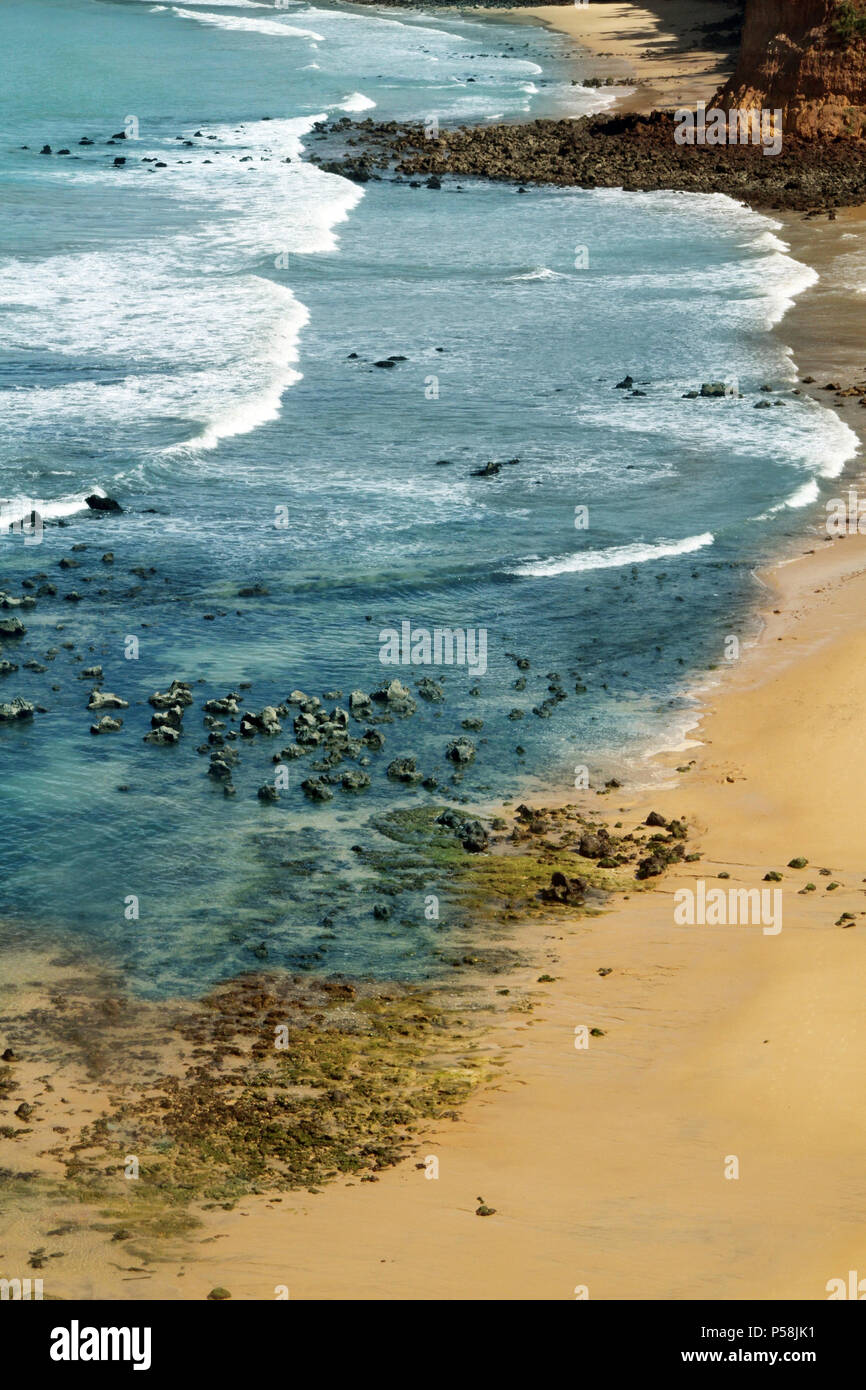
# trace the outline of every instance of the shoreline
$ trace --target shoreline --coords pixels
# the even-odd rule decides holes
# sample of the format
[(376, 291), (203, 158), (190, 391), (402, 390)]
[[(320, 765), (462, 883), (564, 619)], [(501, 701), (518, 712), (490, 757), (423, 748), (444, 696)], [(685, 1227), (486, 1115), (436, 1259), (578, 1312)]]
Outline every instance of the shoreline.
[(696, 6), (693, 0), (669, 0), (663, 10), (626, 3), (577, 5), (562, 4), (538, 5), (504, 12), (512, 23), (539, 22), (577, 42), (605, 75), (637, 77), (638, 86), (619, 99), (611, 111), (616, 114), (648, 114), (652, 109), (665, 110), (695, 106), (700, 99), (709, 100), (733, 72), (737, 53), (710, 42), (698, 47), (703, 29), (698, 18), (718, 23), (738, 15), (737, 5)]
[[(593, 1298), (822, 1298), (827, 1280), (857, 1266), (860, 1236), (856, 1210), (865, 1125), (857, 1104), (866, 1038), (856, 983), (866, 924), (857, 828), (866, 768), (866, 751), (858, 746), (859, 684), (866, 681), (866, 639), (857, 629), (866, 594), (866, 546), (860, 536), (829, 544), (819, 535), (790, 544), (792, 553), (759, 574), (768, 591), (763, 633), (702, 704), (695, 768), (670, 788), (632, 796), (626, 787), (590, 810), (633, 829), (650, 810), (689, 818), (703, 857), (654, 881), (655, 891), (626, 895), (601, 916), (574, 918), (567, 908), (532, 922), (521, 941), (534, 956), (504, 981), (531, 996), (529, 1008), (495, 1019), (483, 1037), (466, 1044), (502, 1071), (466, 1099), (458, 1123), (438, 1121), (410, 1142), (411, 1156), (364, 1186), (338, 1180), (323, 1190), (246, 1196), (229, 1211), (217, 1206), (155, 1267), (133, 1267), (120, 1295), (115, 1274), (102, 1270), (88, 1297), (203, 1298), (222, 1285), (236, 1298), (271, 1299), (283, 1284), (293, 1299), (572, 1298), (579, 1285)], [(775, 332), (792, 345), (800, 375), (818, 376), (811, 393), (866, 438), (866, 412), (820, 387), (866, 376), (866, 345), (858, 356), (857, 304), (827, 283), (850, 234), (866, 247), (866, 221), (860, 209), (820, 223), (782, 216), (791, 256), (817, 266), (823, 281), (802, 293)], [(671, 895), (676, 888), (726, 873), (738, 884), (757, 887), (767, 869), (784, 873), (785, 927), (775, 939), (754, 930), (673, 925)], [(80, 1247), (56, 1281), (61, 1290), (94, 1278)], [(602, 1031), (584, 1053), (573, 1046), (578, 1025)], [(38, 1234), (26, 1227), (13, 1230), (12, 1245), (31, 1252)], [(727, 1183), (722, 1166), (731, 1153), (742, 1161), (741, 1179)], [(683, 756), (671, 749), (652, 760), (669, 771)], [(487, 1220), (475, 1219), (479, 1193), (496, 1212)], [(439, 1159), (438, 1180), (426, 1181), (426, 1155)], [(789, 872), (786, 861), (801, 853), (810, 866)], [(844, 910), (856, 915), (852, 930), (835, 925)]]
[[(636, 825), (650, 809), (689, 816), (702, 842), (701, 864), (666, 876), (652, 892), (623, 899), (594, 923), (559, 918), (534, 933), (555, 977), (531, 1018), (494, 1031), (489, 1043), (510, 1058), (500, 1085), (471, 1097), (454, 1132), (427, 1134), (415, 1149), (440, 1156), (442, 1183), (422, 1183), (407, 1162), (362, 1197), (333, 1187), (321, 1202), (296, 1205), (307, 1249), (291, 1296), (306, 1298), (573, 1298), (577, 1283), (599, 1298), (824, 1299), (827, 1281), (858, 1263), (861, 1237), (855, 1202), (866, 1126), (858, 1112), (859, 1077), (866, 1039), (854, 982), (866, 939), (856, 827), (866, 769), (866, 752), (856, 749), (859, 699), (835, 694), (866, 678), (866, 642), (857, 624), (866, 596), (866, 544), (860, 536), (830, 543), (808, 532), (820, 509), (804, 512), (804, 537), (758, 576), (767, 587), (762, 635), (709, 698), (694, 733), (696, 769), (647, 801), (619, 795), (617, 815)], [(778, 213), (791, 256), (819, 269), (819, 283), (800, 294), (775, 332), (792, 348), (800, 377), (817, 376), (810, 392), (866, 438), (858, 403), (821, 389), (829, 380), (862, 380), (856, 303), (829, 282), (848, 235), (866, 247), (866, 213), (848, 208), (834, 222)], [(671, 896), (678, 886), (723, 873), (751, 887), (770, 869), (784, 874), (786, 923), (778, 938), (720, 927), (674, 927)], [(257, 1297), (254, 1264), (242, 1254), (252, 1237), (260, 1253), (267, 1248), (267, 1212), (252, 1209), (226, 1233), (238, 1297)], [(599, 1024), (607, 1036), (579, 1071), (571, 1039), (576, 1023)], [(471, 1210), (476, 1191), (498, 1211), (480, 1230)], [(722, 1166), (732, 1152), (743, 1162), (741, 1181), (726, 1183)], [(840, 495), (863, 466), (863, 453), (840, 477)], [(804, 870), (786, 870), (787, 859), (803, 854), (811, 862)], [(682, 757), (671, 750), (653, 761), (669, 768)], [(326, 1253), (340, 1246), (341, 1270), (335, 1270)], [(778, 709), (797, 711), (794, 723), (778, 720)], [(840, 837), (841, 805), (850, 830)]]
[[(531, 931), (553, 979), (539, 991), (532, 1014), (495, 1028), (484, 1045), (507, 1062), (499, 1085), (484, 1087), (467, 1101), (458, 1126), (427, 1133), (414, 1148), (440, 1158), (440, 1181), (427, 1184), (407, 1161), (361, 1195), (333, 1186), (319, 1202), (300, 1198), (285, 1223), (288, 1239), (303, 1232), (305, 1252), (292, 1277), (292, 1298), (574, 1299), (577, 1286), (599, 1299), (825, 1299), (827, 1281), (857, 1265), (862, 1240), (857, 1205), (866, 1127), (858, 1102), (866, 1036), (856, 984), (866, 942), (857, 824), (866, 772), (866, 747), (841, 768), (857, 730), (860, 681), (866, 685), (866, 637), (856, 626), (866, 598), (866, 544), (861, 537), (830, 543), (805, 537), (800, 558), (784, 558), (760, 574), (768, 589), (764, 632), (715, 696), (700, 723), (696, 769), (649, 800), (618, 794), (615, 816), (637, 825), (650, 809), (689, 816), (702, 850), (700, 864), (679, 866), (647, 892), (626, 896), (592, 923), (564, 915)], [(753, 929), (678, 927), (672, 921), (672, 893), (721, 873), (750, 888), (770, 869), (784, 874), (785, 929), (774, 938)], [(792, 346), (801, 376), (838, 365), (838, 300), (823, 281), (802, 295), (777, 329)], [(261, 1202), (218, 1229), (227, 1237), (201, 1285), (230, 1267), (237, 1297), (260, 1297), (263, 1255), (272, 1240), (272, 1215)], [(810, 253), (825, 275), (846, 224), (789, 222), (782, 234), (798, 259)], [(574, 1050), (574, 1028), (585, 1023), (603, 1034), (585, 1055)], [(480, 1226), (472, 1211), (477, 1193), (497, 1211)], [(726, 1182), (724, 1168), (733, 1155), (742, 1166), (738, 1182)], [(843, 366), (853, 361), (856, 309), (849, 304), (850, 345)], [(788, 870), (787, 860), (802, 853), (810, 862), (804, 870)], [(848, 834), (840, 835), (839, 805), (848, 807)], [(779, 708), (803, 713), (780, 727)], [(817, 327), (814, 299), (825, 300)], [(340, 1248), (339, 1271), (328, 1253)]]

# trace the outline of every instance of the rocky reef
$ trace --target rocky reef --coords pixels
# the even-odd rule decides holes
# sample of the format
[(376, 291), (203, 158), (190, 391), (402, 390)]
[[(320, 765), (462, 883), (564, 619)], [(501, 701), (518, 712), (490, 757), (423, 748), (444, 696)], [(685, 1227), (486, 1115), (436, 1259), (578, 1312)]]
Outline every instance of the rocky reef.
[(534, 184), (553, 184), (586, 188), (619, 187), (633, 192), (663, 189), (700, 193), (723, 193), (759, 208), (812, 210), (866, 202), (866, 143), (846, 136), (822, 144), (796, 135), (786, 136), (780, 154), (768, 157), (761, 145), (721, 145), (677, 144), (675, 117), (657, 111), (648, 116), (635, 115), (557, 120), (444, 129), (433, 139), (422, 124), (364, 121), (354, 125), (345, 118), (319, 132), (331, 145), (326, 158), (316, 150), (309, 157), (321, 167), (361, 182), (384, 177), (402, 178), (437, 191), (444, 175), (490, 178), (515, 183), (519, 188)]

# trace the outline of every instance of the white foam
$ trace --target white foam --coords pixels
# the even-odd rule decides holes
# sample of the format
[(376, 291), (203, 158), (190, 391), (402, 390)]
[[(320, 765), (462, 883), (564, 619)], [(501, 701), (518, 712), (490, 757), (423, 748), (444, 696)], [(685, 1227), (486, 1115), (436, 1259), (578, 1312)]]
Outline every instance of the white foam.
[(569, 555), (528, 562), (507, 571), (514, 575), (530, 577), (550, 577), (562, 574), (640, 564), (650, 561), (692, 553), (714, 543), (713, 533), (706, 532), (678, 541), (660, 541), (652, 544), (636, 543), (580, 552)]
[(106, 496), (102, 488), (95, 486), (86, 493), (79, 496), (48, 500), (41, 499), (19, 494), (9, 498), (0, 499), (0, 540), (10, 527), (29, 517), (34, 509), (43, 521), (69, 517), (83, 510), (88, 510), (85, 497), (94, 494)]
[[(336, 227), (364, 194), (357, 186), (300, 160), (301, 138), (318, 117), (291, 120), (251, 123), (242, 129), (215, 127), (223, 154), (206, 167), (202, 162), (181, 165), (176, 181), (160, 178), (160, 196), (181, 199), (185, 217), (199, 205), (200, 217), (181, 235), (118, 244), (112, 251), (57, 255), (40, 261), (20, 260), (0, 264), (0, 348), (45, 354), (62, 369), (65, 358), (71, 365), (57, 384), (0, 392), (0, 425), (12, 438), (49, 437), (58, 428), (95, 437), (118, 426), (159, 429), (168, 452), (212, 449), (221, 439), (249, 431), (276, 417), (284, 391), (297, 379), (298, 340), (309, 314), (290, 289), (294, 258), (336, 249)], [(132, 183), (141, 176), (139, 171), (78, 168), (57, 175), (60, 179), (101, 184), (115, 173)], [(241, 150), (269, 154), (268, 161), (240, 164)], [(279, 279), (257, 273), (267, 256)], [(91, 364), (85, 374), (78, 369), (82, 359)]]
[(787, 509), (799, 509), (812, 504), (818, 500), (820, 493), (820, 489), (817, 480), (813, 478), (799, 486), (791, 495), (773, 506), (754, 519), (758, 521), (763, 521)]
[[(262, 0), (186, 0), (186, 5), (203, 6), (210, 8), (227, 7), (225, 8), (247, 9), (251, 8), (272, 10), (277, 7), (272, 3), (267, 4)], [(151, 12), (167, 10), (168, 6), (164, 5), (155, 5), (151, 7)], [(142, 3), (149, 3), (149, 0), (141, 0)]]
[(297, 360), (300, 330), (309, 320), (308, 309), (297, 301), (289, 289), (269, 281), (260, 281), (277, 300), (282, 300), (283, 312), (278, 314), (268, 338), (259, 346), (256, 354), (257, 378), (252, 394), (238, 394), (228, 407), (217, 411), (201, 433), (186, 442), (169, 447), (165, 453), (190, 452), (213, 449), (224, 439), (248, 433), (262, 425), (279, 417), (284, 391), (303, 375), (292, 366)]
[(529, 271), (515, 274), (507, 277), (507, 281), (549, 281), (567, 278), (565, 275), (545, 266), (536, 267)]
[(374, 108), (378, 104), (361, 92), (354, 92), (344, 98), (338, 108), (348, 112), (357, 112)]
[(231, 16), (189, 10), (174, 6), (173, 11), (178, 18), (190, 19), (231, 31), (257, 33), (265, 35), (285, 37), (298, 37), (324, 42), (324, 36), (311, 30), (298, 28), (278, 21)]

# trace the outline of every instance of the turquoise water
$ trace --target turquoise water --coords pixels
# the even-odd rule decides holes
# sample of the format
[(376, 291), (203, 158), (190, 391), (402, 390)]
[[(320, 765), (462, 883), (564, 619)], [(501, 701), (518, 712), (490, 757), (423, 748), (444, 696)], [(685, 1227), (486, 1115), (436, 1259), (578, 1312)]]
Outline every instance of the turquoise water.
[[(352, 844), (377, 842), (367, 818), (397, 803), (494, 802), (539, 785), (566, 792), (583, 764), (596, 782), (613, 756), (639, 756), (688, 725), (690, 679), (721, 659), (725, 636), (751, 632), (752, 567), (799, 530), (854, 451), (854, 436), (836, 416), (790, 394), (797, 373), (772, 327), (812, 274), (789, 258), (772, 222), (719, 197), (532, 189), (447, 180), (439, 192), (385, 180), (358, 187), (305, 162), (319, 119), (344, 115), (478, 121), (600, 109), (610, 96), (572, 84), (573, 56), (561, 38), (540, 29), (442, 14), (263, 3), (156, 5), (135, 0), (6, 0), (0, 130), (0, 484), (6, 520), (34, 504), (49, 519), (39, 546), (10, 531), (0, 545), (1, 586), (17, 594), (23, 578), (46, 573), (59, 591), (26, 613), (27, 638), (3, 646), (20, 670), (0, 679), (0, 700), (21, 696), (46, 708), (32, 724), (0, 726), (0, 910), (12, 931), (72, 938), (106, 951), (142, 993), (190, 992), (261, 959), (293, 968), (409, 973), (433, 970), (448, 933), (424, 923), (422, 884), (387, 922), (376, 920)], [(255, 796), (293, 732), (243, 743), (231, 801), (208, 777), (200, 702), (249, 682), (246, 708), (280, 703), (292, 690), (344, 692), (445, 674), (446, 700), (383, 727), (386, 749), (371, 759), (369, 791), (313, 805), (299, 789), (309, 760), (295, 760), (277, 806)], [(487, 631), (488, 671), (381, 665), (379, 633), (403, 623)], [(152, 691), (189, 680), (198, 698), (178, 748), (144, 745)], [(103, 665), (103, 686), (130, 701), (121, 733), (92, 738), (82, 667)], [(410, 755), (439, 788), (406, 790), (384, 776), (390, 758)], [(444, 750), (467, 718), (478, 753), (457, 783)], [(737, 379), (742, 399), (683, 400), (704, 381)], [(82, 500), (96, 488), (121, 501), (124, 515), (95, 519)], [(532, 713), (560, 682), (567, 695), (546, 719)], [(753, 409), (764, 382), (785, 408)], [(644, 395), (614, 389), (628, 371)], [(491, 459), (504, 465), (494, 477), (472, 476)], [(139, 898), (140, 917), (123, 916), (129, 895)], [(514, 656), (529, 658), (524, 691)]]

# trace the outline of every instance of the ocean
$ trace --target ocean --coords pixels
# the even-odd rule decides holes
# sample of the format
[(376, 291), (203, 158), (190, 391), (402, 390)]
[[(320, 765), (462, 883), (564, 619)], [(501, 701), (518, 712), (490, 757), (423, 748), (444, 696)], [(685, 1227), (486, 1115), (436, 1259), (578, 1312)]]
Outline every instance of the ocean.
[[(0, 588), (54, 586), (25, 612), (27, 638), (3, 642), (0, 701), (20, 697), (41, 707), (34, 720), (0, 724), (0, 916), (4, 941), (70, 942), (110, 959), (130, 989), (151, 997), (196, 993), (260, 960), (288, 969), (420, 977), (436, 970), (443, 940), (413, 907), (376, 919), (353, 845), (377, 841), (371, 820), (397, 805), (491, 806), (529, 796), (566, 797), (586, 773), (594, 789), (616, 768), (649, 780), (648, 751), (682, 740), (695, 718), (694, 686), (724, 664), (727, 638), (755, 635), (756, 569), (802, 533), (856, 451), (856, 438), (837, 415), (796, 394), (796, 366), (775, 328), (815, 274), (789, 257), (777, 223), (719, 196), (532, 188), (450, 179), (437, 189), (384, 178), (361, 187), (311, 164), (322, 120), (373, 117), (445, 124), (602, 111), (616, 93), (577, 85), (574, 49), (552, 31), (464, 14), (260, 2), (157, 4), (144, 0), (5, 0), (0, 129)], [(200, 702), (237, 690), (253, 712), (302, 690), (332, 708), (397, 677), (412, 691), (418, 712), (382, 725), (386, 748), (369, 759), (370, 788), (312, 803), (301, 789), (311, 757), (291, 759), (275, 805), (256, 796), (292, 735), (293, 706), (278, 737), (242, 740), (232, 799), (210, 777)], [(384, 635), (405, 625), (486, 635), (486, 667), (382, 663)], [(187, 680), (196, 698), (177, 748), (145, 745), (153, 692)], [(122, 731), (93, 738), (86, 698), (95, 683), (127, 700)], [(384, 772), (390, 760), (412, 757), (429, 786), (397, 783)], [(9, 524), (32, 506), (47, 520), (39, 544)], [(94, 514), (83, 500), (96, 491), (120, 501), (123, 514)], [(460, 736), (473, 741), (475, 758), (455, 766), (446, 750)], [(685, 398), (706, 382), (727, 383), (725, 398)], [(443, 701), (418, 698), (424, 676), (442, 684)]]

